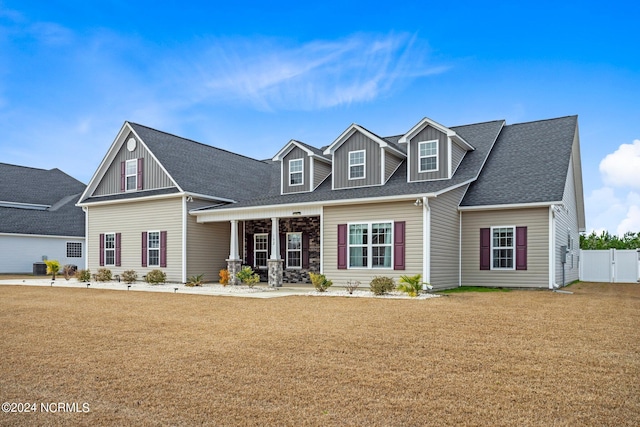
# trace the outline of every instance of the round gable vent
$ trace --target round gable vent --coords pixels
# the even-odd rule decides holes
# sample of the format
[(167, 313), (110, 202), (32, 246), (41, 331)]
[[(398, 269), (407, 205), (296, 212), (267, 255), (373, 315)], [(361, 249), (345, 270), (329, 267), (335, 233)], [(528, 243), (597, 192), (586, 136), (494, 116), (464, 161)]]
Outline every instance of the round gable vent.
[(135, 138), (131, 137), (127, 142), (127, 150), (131, 152), (135, 150), (136, 146), (136, 142)]

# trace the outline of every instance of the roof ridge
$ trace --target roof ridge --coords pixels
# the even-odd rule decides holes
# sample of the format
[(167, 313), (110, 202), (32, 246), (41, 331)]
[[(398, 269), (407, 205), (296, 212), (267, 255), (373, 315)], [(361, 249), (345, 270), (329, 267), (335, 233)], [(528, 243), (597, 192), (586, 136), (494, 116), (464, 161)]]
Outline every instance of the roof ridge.
[(574, 115), (570, 115), (558, 117), (543, 119), (524, 122), (514, 123), (506, 126), (526, 125), (525, 124), (539, 123), (549, 121), (559, 120), (563, 119), (572, 118), (576, 118), (577, 120), (578, 115), (576, 114)]
[(2, 162), (0, 162), (0, 165), (23, 168), (27, 169), (43, 171), (48, 172), (46, 171), (51, 171), (58, 168), (49, 169), (39, 168), (30, 166), (26, 166), (13, 164)]
[(144, 125), (135, 122), (127, 121), (127, 123), (138, 126), (160, 133), (177, 138), (212, 149), (221, 151), (261, 163), (263, 163), (263, 161), (238, 153), (225, 149), (217, 147), (187, 138), (168, 132), (160, 130)]

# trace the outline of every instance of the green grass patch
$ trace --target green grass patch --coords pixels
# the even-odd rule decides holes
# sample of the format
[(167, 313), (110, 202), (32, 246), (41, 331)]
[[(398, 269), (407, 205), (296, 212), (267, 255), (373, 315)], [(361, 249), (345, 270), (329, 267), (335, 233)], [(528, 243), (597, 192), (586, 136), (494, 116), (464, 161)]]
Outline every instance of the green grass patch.
[(460, 287), (441, 291), (437, 292), (439, 293), (446, 294), (450, 294), (470, 292), (509, 292), (512, 290), (498, 287), (497, 288), (491, 287), (466, 286), (465, 286)]

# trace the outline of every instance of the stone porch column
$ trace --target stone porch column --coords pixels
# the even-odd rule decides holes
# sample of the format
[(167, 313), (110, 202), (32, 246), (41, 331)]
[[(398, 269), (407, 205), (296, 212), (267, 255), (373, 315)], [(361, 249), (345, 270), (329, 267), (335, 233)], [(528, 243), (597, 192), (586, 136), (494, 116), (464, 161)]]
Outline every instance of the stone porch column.
[(226, 261), (227, 261), (227, 268), (229, 272), (229, 285), (235, 285), (239, 284), (239, 280), (237, 279), (236, 274), (241, 270), (242, 260), (239, 255), (238, 246), (238, 220), (231, 220), (230, 250), (229, 257)]
[(269, 286), (276, 287), (281, 287), (283, 282), (283, 261), (280, 255), (279, 219), (276, 217), (272, 217), (271, 238), (271, 255), (268, 261), (268, 280)]

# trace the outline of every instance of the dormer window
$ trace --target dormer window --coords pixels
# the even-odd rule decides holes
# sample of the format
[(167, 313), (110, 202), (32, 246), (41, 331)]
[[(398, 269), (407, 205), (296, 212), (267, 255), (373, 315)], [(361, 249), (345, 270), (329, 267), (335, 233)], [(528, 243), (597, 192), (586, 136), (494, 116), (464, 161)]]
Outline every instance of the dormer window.
[(360, 179), (365, 178), (365, 166), (366, 150), (360, 150), (358, 151), (349, 151), (349, 179)]
[(427, 141), (419, 142), (419, 172), (430, 172), (438, 170), (438, 140), (433, 140), (431, 141)]
[(126, 191), (135, 191), (138, 187), (137, 179), (138, 171), (138, 159), (126, 160)]
[(293, 159), (289, 161), (289, 185), (293, 186), (296, 185), (303, 185), (303, 173), (304, 163), (303, 159)]

